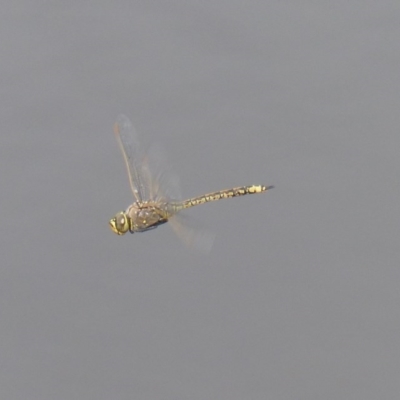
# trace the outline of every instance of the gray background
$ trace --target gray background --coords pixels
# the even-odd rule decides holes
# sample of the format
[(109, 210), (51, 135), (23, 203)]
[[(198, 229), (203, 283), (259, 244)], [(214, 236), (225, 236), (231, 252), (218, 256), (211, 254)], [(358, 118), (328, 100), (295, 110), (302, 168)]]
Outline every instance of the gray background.
[[(20, 1), (3, 3), (0, 21), (1, 123), (0, 146), (1, 219), (0, 320), (0, 394), (2, 399), (294, 399), (399, 399), (400, 389), (400, 210), (399, 206), (400, 84), (400, 3), (396, 1), (154, 1)], [(212, 251), (207, 257), (184, 246), (166, 225), (150, 233), (117, 237), (108, 229), (108, 219), (131, 202), (132, 198), (112, 126), (120, 111), (132, 118), (145, 143), (162, 142), (174, 170), (179, 174), (184, 197), (239, 185), (257, 183), (277, 185), (273, 192), (210, 204), (191, 210), (190, 215), (217, 235)]]

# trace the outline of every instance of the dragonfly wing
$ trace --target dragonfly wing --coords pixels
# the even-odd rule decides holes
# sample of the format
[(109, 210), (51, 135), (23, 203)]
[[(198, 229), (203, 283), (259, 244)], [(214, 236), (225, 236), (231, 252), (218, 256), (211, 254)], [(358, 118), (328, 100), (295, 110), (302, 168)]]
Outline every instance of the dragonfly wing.
[(146, 176), (146, 180), (149, 184), (149, 191), (151, 199), (157, 202), (167, 202), (173, 200), (177, 201), (181, 199), (180, 186), (178, 177), (173, 173), (167, 160), (164, 151), (160, 145), (152, 145), (147, 153), (145, 160), (146, 160), (143, 164), (143, 171)]
[(182, 240), (188, 247), (193, 248), (205, 254), (209, 254), (212, 248), (215, 238), (215, 234), (205, 229), (201, 228), (200, 224), (191, 217), (190, 218), (186, 216), (184, 211), (173, 215), (168, 221), (168, 222), (180, 240)]
[(144, 160), (144, 153), (141, 152), (136, 133), (130, 121), (126, 116), (121, 114), (119, 115), (115, 124), (114, 125), (114, 132), (123, 155), (125, 162), (128, 174), (131, 190), (137, 202), (141, 202), (146, 199), (146, 188), (145, 175), (142, 171), (142, 164)]

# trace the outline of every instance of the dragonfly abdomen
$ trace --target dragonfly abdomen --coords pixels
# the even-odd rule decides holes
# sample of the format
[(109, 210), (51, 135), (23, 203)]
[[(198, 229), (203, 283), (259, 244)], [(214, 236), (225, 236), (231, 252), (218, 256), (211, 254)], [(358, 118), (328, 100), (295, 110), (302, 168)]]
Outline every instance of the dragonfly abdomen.
[(181, 202), (177, 207), (180, 209), (184, 209), (198, 205), (208, 202), (240, 196), (250, 194), (261, 193), (269, 189), (273, 188), (273, 186), (255, 185), (245, 186), (228, 189), (207, 194), (189, 199)]

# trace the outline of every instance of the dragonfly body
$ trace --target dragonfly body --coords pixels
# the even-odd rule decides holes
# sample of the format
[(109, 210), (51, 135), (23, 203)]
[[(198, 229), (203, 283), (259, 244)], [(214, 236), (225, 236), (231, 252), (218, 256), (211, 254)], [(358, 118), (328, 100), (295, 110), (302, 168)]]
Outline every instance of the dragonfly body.
[[(159, 225), (166, 223), (170, 217), (182, 210), (208, 202), (256, 193), (261, 193), (269, 189), (273, 188), (273, 186), (253, 185), (249, 186), (238, 187), (215, 192), (178, 202), (174, 201), (168, 202), (160, 202), (148, 201), (141, 203), (135, 202), (129, 206), (125, 212), (121, 212), (109, 222), (113, 231), (119, 234), (127, 233), (128, 229), (131, 233), (138, 232), (143, 232), (155, 228)], [(125, 224), (125, 232), (121, 233)], [(118, 217), (119, 216), (120, 221), (117, 227)]]
[[(262, 193), (274, 187), (272, 186), (256, 185), (244, 186), (218, 191), (181, 201), (171, 198), (165, 193), (170, 191), (168, 187), (163, 187), (166, 172), (162, 169), (155, 174), (150, 173), (150, 167), (143, 161), (147, 158), (141, 153), (131, 124), (128, 118), (121, 115), (114, 126), (114, 131), (125, 160), (131, 188), (135, 201), (127, 209), (116, 214), (108, 223), (115, 234), (122, 235), (126, 233), (144, 232), (165, 223), (181, 211), (188, 208), (209, 202), (251, 194)], [(176, 218), (173, 218), (174, 226), (177, 233), (184, 228), (176, 222)], [(179, 232), (185, 241), (192, 236), (189, 231), (185, 233)]]

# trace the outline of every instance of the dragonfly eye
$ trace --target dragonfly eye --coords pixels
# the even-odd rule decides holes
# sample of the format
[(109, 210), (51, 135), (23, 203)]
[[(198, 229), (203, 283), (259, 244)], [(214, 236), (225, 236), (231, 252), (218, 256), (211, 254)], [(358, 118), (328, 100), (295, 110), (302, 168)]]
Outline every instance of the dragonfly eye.
[(121, 235), (125, 234), (129, 229), (129, 223), (128, 219), (126, 215), (122, 210), (121, 212), (117, 213), (109, 222), (110, 227), (115, 234)]

